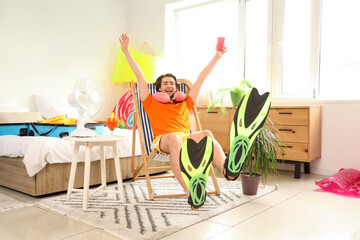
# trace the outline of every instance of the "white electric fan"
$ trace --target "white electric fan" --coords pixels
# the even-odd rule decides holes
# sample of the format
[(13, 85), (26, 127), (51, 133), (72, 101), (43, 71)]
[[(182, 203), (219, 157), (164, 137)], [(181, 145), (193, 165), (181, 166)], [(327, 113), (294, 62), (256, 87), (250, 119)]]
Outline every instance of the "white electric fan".
[(98, 117), (101, 113), (103, 109), (104, 105), (104, 95), (103, 90), (101, 86), (98, 81), (92, 77), (86, 77), (79, 79), (76, 83), (72, 94), (69, 95), (68, 100), (70, 105), (76, 107), (78, 112), (77, 129), (70, 133), (72, 137), (94, 137), (98, 134), (96, 132), (84, 126), (84, 119), (92, 120)]

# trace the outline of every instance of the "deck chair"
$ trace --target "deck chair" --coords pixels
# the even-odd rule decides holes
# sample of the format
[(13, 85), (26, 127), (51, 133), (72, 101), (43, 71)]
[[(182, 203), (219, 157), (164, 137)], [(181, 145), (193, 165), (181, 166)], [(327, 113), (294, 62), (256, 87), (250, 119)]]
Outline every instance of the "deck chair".
[[(150, 176), (149, 171), (152, 170), (171, 170), (169, 155), (158, 152), (156, 149), (151, 149), (151, 144), (153, 140), (153, 135), (150, 123), (141, 102), (139, 97), (138, 86), (132, 81), (130, 85), (133, 93), (134, 99), (135, 110), (133, 120), (133, 131), (132, 154), (132, 158), (131, 167), (134, 181), (138, 179), (146, 179), (149, 198), (150, 200), (154, 200), (154, 198), (166, 198), (171, 197), (186, 196), (186, 193), (173, 194), (157, 195), (153, 194), (151, 179), (160, 178), (171, 178), (175, 177), (174, 175), (158, 176)], [(136, 127), (138, 130), (141, 149), (141, 164), (135, 167), (135, 149)], [(177, 90), (188, 93), (192, 85), (190, 81), (183, 79), (178, 79), (179, 85)], [(220, 195), (220, 192), (216, 177), (212, 165), (210, 168), (210, 175), (212, 179), (215, 190), (207, 193), (208, 194), (213, 194)], [(193, 108), (195, 127), (191, 128), (196, 131), (202, 131), (195, 104)], [(164, 159), (169, 162), (169, 166), (153, 167), (149, 167), (149, 161), (153, 160), (164, 161)], [(156, 92), (156, 88), (154, 84), (148, 84), (151, 95)], [(143, 177), (139, 177), (139, 172), (143, 169), (146, 176)]]

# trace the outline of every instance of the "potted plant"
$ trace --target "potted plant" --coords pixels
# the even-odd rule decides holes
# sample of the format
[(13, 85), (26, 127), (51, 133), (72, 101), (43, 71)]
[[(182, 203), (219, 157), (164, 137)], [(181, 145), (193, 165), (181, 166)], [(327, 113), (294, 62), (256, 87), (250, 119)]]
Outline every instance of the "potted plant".
[[(265, 184), (269, 173), (277, 173), (277, 161), (278, 159), (282, 160), (284, 154), (282, 148), (284, 146), (278, 139), (275, 133), (276, 129), (269, 117), (266, 124), (261, 129), (254, 141), (245, 160), (244, 165), (241, 171), (241, 179), (243, 186), (243, 194), (254, 195), (257, 193), (258, 186), (260, 182), (261, 177), (263, 184)], [(232, 88), (224, 88), (218, 89), (211, 104), (208, 108), (208, 111), (214, 108), (217, 106), (221, 108), (223, 115), (225, 115), (224, 100), (230, 94), (233, 107), (237, 107), (241, 99), (252, 86), (250, 82), (245, 79), (240, 81), (239, 86), (235, 86)], [(253, 186), (248, 184), (255, 184)]]
[(256, 195), (259, 183), (261, 177), (263, 185), (265, 184), (269, 173), (278, 173), (277, 169), (278, 159), (283, 160), (284, 154), (282, 148), (284, 146), (277, 138), (275, 131), (276, 130), (270, 118), (268, 118), (266, 123), (261, 129), (259, 133), (256, 137), (252, 145), (246, 158), (243, 166), (241, 172), (241, 178), (243, 189), (243, 193), (249, 195)]
[(250, 82), (243, 78), (238, 86), (234, 86), (231, 88), (221, 88), (216, 91), (214, 98), (208, 108), (208, 111), (218, 106), (220, 107), (224, 115), (225, 112), (224, 103), (226, 97), (230, 94), (231, 100), (233, 107), (237, 107), (240, 102), (240, 101), (246, 93), (248, 89), (252, 88), (252, 86)]

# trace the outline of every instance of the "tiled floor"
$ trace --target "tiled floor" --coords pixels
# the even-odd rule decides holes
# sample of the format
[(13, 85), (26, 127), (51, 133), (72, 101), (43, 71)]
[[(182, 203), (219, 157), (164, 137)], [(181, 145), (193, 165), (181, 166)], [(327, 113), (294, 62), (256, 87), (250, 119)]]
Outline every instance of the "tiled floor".
[[(279, 189), (265, 196), (185, 229), (167, 237), (163, 240), (204, 239), (218, 240), (233, 239), (252, 239), (256, 240), (281, 239), (309, 239), (313, 240), (322, 239), (327, 240), (331, 239), (342, 240), (360, 240), (360, 199), (340, 196), (335, 194), (320, 192), (313, 182), (323, 179), (324, 176), (313, 174), (302, 174), (301, 179), (293, 179), (293, 172), (282, 171), (280, 176), (270, 176), (267, 185), (279, 184)], [(73, 240), (86, 239), (101, 239), (106, 240), (117, 239), (101, 230), (54, 213), (32, 206), (0, 213), (0, 238), (9, 240), (16, 239), (69, 239)], [(5, 188), (0, 187), (0, 191), (19, 200), (32, 203), (40, 200)]]

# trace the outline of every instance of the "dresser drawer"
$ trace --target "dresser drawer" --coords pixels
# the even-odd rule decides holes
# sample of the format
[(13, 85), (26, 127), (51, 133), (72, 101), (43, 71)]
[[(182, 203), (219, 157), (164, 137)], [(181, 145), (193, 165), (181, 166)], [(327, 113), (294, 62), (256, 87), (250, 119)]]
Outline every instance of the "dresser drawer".
[[(283, 142), (283, 146), (284, 145), (287, 147), (282, 147), (284, 154), (284, 159), (287, 160), (300, 161), (304, 162), (308, 162), (308, 144), (302, 143), (295, 143)], [(282, 156), (280, 154), (280, 151), (277, 152), (278, 156)]]
[(203, 130), (210, 130), (212, 133), (214, 137), (219, 143), (222, 148), (226, 154), (229, 150), (229, 133), (231, 125), (230, 117), (229, 115), (231, 111), (227, 110), (225, 115), (223, 115), (222, 110), (218, 108), (211, 110), (208, 113), (206, 108), (203, 108), (199, 109), (198, 107), (198, 113), (202, 127)]
[(309, 117), (309, 113), (308, 109), (285, 108), (272, 108), (268, 116), (272, 121), (275, 126), (284, 125), (304, 125), (304, 126), (308, 125)]
[(211, 131), (213, 135), (216, 140), (220, 145), (225, 153), (227, 154), (228, 153), (230, 148), (229, 143), (230, 142), (229, 133), (225, 133), (225, 134), (221, 131), (219, 132), (215, 131)]
[(282, 142), (291, 142), (304, 143), (308, 143), (308, 126), (288, 126), (284, 125), (286, 126), (276, 126), (275, 130), (275, 134), (279, 137), (278, 139)]
[(201, 123), (203, 129), (209, 129), (213, 131), (217, 129), (224, 131), (224, 129), (230, 129), (230, 121), (229, 116), (230, 112), (228, 111), (227, 110), (224, 116), (222, 112), (220, 109), (214, 109), (207, 112), (207, 109), (198, 109), (198, 113)]
[[(295, 106), (291, 107), (287, 106), (272, 106), (269, 112), (269, 119), (274, 123), (278, 139), (289, 148), (283, 148), (285, 154), (284, 159), (293, 161), (308, 162), (321, 157), (321, 107), (315, 106)], [(220, 108), (216, 108), (208, 112), (206, 107), (200, 107), (198, 110), (201, 123), (204, 130), (211, 130), (215, 138), (221, 145), (225, 153), (228, 153), (230, 144), (229, 137), (229, 132), (236, 108), (226, 108), (226, 113), (224, 117)]]

